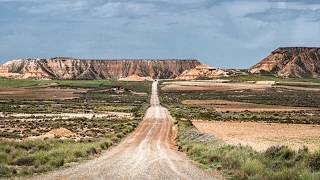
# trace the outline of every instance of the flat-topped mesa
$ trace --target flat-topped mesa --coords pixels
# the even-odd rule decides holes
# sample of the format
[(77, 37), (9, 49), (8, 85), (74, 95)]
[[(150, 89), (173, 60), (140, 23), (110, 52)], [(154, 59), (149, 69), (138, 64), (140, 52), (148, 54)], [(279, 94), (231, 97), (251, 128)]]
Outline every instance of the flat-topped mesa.
[(278, 76), (285, 77), (309, 77), (320, 78), (320, 48), (312, 47), (283, 47), (275, 50), (267, 57), (257, 64), (250, 68), (250, 72), (254, 74), (274, 74)]
[(186, 80), (205, 79), (210, 79), (223, 77), (227, 76), (227, 72), (224, 71), (220, 69), (214, 67), (210, 67), (210, 66), (205, 64), (201, 64), (192, 69), (185, 70), (182, 74), (177, 77), (176, 79), (182, 80)]
[(63, 57), (55, 57), (57, 58), (43, 59), (21, 59), (10, 61), (1, 66), (3, 69), (7, 69), (7, 73), (13, 73), (21, 78), (31, 78), (48, 79), (114, 79), (116, 80), (122, 78), (138, 76), (141, 77), (147, 77), (165, 79), (170, 79), (179, 76), (183, 71), (194, 68), (201, 64), (198, 60), (192, 59), (119, 59), (79, 59)]

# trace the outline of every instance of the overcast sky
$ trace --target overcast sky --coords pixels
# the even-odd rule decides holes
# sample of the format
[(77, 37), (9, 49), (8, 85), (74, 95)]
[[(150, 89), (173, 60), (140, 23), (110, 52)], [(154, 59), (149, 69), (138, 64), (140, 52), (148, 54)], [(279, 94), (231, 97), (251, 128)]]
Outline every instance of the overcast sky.
[(82, 58), (198, 58), (204, 63), (219, 67), (248, 67), (259, 61), (277, 47), (288, 46), (320, 46), (320, 0), (314, 0), (181, 0), (49, 0), (0, 0), (0, 63), (13, 59), (31, 57), (49, 57), (62, 56)]

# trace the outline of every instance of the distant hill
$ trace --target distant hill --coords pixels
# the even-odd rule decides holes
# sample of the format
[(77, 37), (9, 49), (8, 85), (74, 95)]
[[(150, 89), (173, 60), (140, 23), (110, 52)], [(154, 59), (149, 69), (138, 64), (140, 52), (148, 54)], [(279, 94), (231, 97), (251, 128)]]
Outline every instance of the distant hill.
[(284, 48), (279, 48), (275, 50), (267, 57), (257, 64), (250, 68), (250, 73), (257, 74), (274, 74), (278, 76), (285, 77), (309, 77), (320, 78), (320, 48), (302, 47), (282, 47)]
[(145, 59), (139, 59), (135, 60), (131, 59), (103, 60), (92, 60), (68, 58), (58, 57), (59, 58), (41, 59), (21, 59), (9, 61), (1, 66), (0, 64), (0, 76), (22, 78), (56, 79), (116, 79), (139, 76), (142, 77), (168, 79), (175, 78), (186, 70), (194, 68), (202, 63), (197, 60), (190, 60), (168, 59), (161, 60)]

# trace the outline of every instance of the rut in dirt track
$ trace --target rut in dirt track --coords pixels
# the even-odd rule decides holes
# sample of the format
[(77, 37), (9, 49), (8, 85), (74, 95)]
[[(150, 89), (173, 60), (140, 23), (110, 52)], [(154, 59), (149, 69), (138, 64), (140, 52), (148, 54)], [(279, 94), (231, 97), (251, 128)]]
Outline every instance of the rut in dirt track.
[(82, 179), (152, 179), (197, 179), (201, 180), (208, 179), (219, 179), (212, 176), (195, 166), (180, 153), (171, 148), (173, 139), (173, 121), (167, 109), (160, 105), (157, 90), (158, 81), (152, 83), (151, 107), (147, 111), (143, 120), (135, 131), (117, 146), (108, 151), (98, 158), (75, 166), (32, 178), (33, 179), (73, 179), (77, 180)]

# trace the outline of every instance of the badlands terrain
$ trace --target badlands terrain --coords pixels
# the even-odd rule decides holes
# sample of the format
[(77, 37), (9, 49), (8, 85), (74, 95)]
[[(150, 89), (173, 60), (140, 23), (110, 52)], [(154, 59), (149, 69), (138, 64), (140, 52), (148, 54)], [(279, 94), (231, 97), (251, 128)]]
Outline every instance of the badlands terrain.
[(319, 67), (319, 48), (297, 48), (278, 48), (259, 63), (246, 70), (240, 69), (221, 69), (202, 64), (197, 60), (86, 60), (68, 58), (32, 59), (21, 59), (8, 62), (0, 66), (0, 153), (0, 178), (33, 179), (320, 179), (320, 92)]

